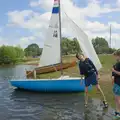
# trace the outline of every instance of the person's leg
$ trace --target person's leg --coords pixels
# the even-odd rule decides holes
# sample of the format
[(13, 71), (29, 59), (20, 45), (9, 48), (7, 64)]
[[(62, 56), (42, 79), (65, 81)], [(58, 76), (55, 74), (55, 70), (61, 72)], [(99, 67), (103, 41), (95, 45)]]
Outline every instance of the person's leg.
[(120, 97), (115, 95), (115, 100), (116, 108), (116, 112), (120, 112)]
[(116, 84), (114, 84), (113, 87), (113, 91), (115, 98), (116, 110), (117, 113), (118, 111), (120, 117), (120, 86)]
[(119, 110), (120, 112), (120, 96), (117, 96), (118, 104)]
[(115, 118), (120, 118), (120, 96), (116, 95), (115, 94), (115, 98), (116, 110), (114, 114), (115, 116)]
[(85, 87), (85, 106), (87, 106), (88, 102), (88, 87)]
[(99, 92), (102, 98), (101, 98), (104, 103), (104, 105), (107, 104), (105, 95), (104, 95), (103, 91), (100, 86), (99, 84), (98, 77), (96, 74), (93, 74), (92, 84), (96, 86), (97, 91)]
[(88, 100), (88, 86), (91, 84), (89, 83), (90, 79), (89, 81), (90, 77), (86, 77), (88, 78), (85, 78), (85, 105), (87, 108)]
[(106, 100), (106, 98), (99, 84), (97, 84), (96, 87), (98, 91), (99, 91), (102, 98), (103, 103), (104, 107), (104, 108), (108, 108), (108, 104)]
[(96, 87), (97, 90), (101, 95), (103, 101), (106, 101), (106, 98), (99, 84), (97, 84)]

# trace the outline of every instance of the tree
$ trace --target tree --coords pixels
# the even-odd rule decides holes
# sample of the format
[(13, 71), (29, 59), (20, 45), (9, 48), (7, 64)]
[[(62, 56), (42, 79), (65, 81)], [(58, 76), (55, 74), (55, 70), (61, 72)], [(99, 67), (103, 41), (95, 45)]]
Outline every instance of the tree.
[(18, 60), (23, 58), (24, 56), (24, 52), (21, 48), (10, 46), (4, 46), (4, 45), (0, 47), (0, 64), (11, 64), (11, 63), (15, 64)]
[(95, 39), (92, 39), (92, 44), (93, 42), (94, 47), (109, 47), (108, 43), (104, 38), (100, 37), (96, 37)]
[(109, 54), (111, 54), (115, 52), (117, 50), (114, 48), (109, 48)]
[(77, 40), (73, 39), (73, 54), (81, 52), (80, 46), (78, 40), (76, 39)]
[(80, 47), (78, 42), (77, 39), (69, 40), (71, 39), (66, 38), (62, 38), (62, 54), (64, 55), (73, 54), (77, 54), (75, 53), (80, 52)]
[(15, 47), (16, 53), (16, 57), (19, 58), (23, 58), (24, 56), (24, 50), (20, 47)]
[(71, 46), (70, 47), (70, 42), (67, 38), (63, 38), (62, 41), (62, 54), (67, 55), (69, 54)]
[(92, 42), (97, 54), (105, 54), (103, 53), (108, 54), (110, 54), (114, 52), (114, 49), (110, 48), (109, 47), (108, 43), (104, 38), (100, 37), (96, 37), (95, 39), (92, 39)]
[(25, 56), (29, 57), (27, 56), (37, 57), (35, 56), (40, 56), (42, 52), (42, 51), (41, 47), (40, 49), (38, 45), (34, 43), (35, 44), (32, 44), (28, 45), (28, 47), (24, 49), (25, 55)]

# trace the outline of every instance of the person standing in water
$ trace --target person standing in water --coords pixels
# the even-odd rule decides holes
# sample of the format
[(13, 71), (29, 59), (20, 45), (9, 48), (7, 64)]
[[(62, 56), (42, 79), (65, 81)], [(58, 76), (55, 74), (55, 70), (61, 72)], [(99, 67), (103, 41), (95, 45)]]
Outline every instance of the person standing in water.
[(81, 55), (77, 54), (76, 53), (76, 57), (79, 61), (79, 66), (80, 74), (83, 75), (84, 75), (85, 79), (85, 107), (87, 107), (88, 101), (88, 87), (91, 85), (95, 85), (97, 90), (101, 93), (101, 95), (103, 98), (103, 102), (104, 108), (107, 108), (108, 106), (108, 104), (105, 97), (103, 92), (98, 82), (98, 80), (100, 77), (96, 68), (92, 61), (88, 58), (86, 58), (82, 53)]
[(115, 97), (115, 101), (116, 107), (115, 116), (120, 118), (120, 50), (118, 50), (113, 54), (116, 59), (117, 62), (116, 63), (113, 67), (112, 70), (112, 77), (113, 91)]

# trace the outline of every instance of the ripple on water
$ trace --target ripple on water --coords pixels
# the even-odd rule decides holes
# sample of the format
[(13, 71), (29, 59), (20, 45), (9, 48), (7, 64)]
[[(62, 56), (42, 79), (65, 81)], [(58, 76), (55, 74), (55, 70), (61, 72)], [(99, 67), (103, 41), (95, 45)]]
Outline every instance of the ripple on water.
[[(110, 120), (110, 115), (105, 115), (108, 113), (106, 113), (103, 115), (104, 112), (100, 111), (101, 110), (95, 111), (97, 110), (96, 106), (98, 106), (99, 102), (96, 105), (96, 101), (90, 101), (90, 107), (85, 111), (84, 108), (84, 96), (81, 94), (51, 94), (53, 93), (47, 94), (39, 93), (16, 90), (15, 90), (11, 87), (10, 86), (7, 79), (0, 78), (0, 120), (84, 120)], [(16, 76), (20, 75), (23, 76), (23, 68), (25, 67), (18, 66), (18, 69), (17, 67), (10, 69), (7, 68), (5, 71), (1, 72), (0, 73), (0, 77), (2, 76), (7, 78), (8, 76), (6, 76), (6, 71), (9, 76), (12, 76), (15, 74)], [(84, 110), (85, 112), (86, 113), (84, 116)], [(85, 116), (85, 119), (82, 117)], [(22, 70), (22, 74), (21, 72)]]
[[(79, 102), (81, 98), (80, 95), (78, 98), (78, 95), (74, 95), (74, 97), (70, 96), (72, 95), (67, 95), (66, 93), (66, 97), (64, 94), (59, 95), (57, 94), (43, 94), (37, 93), (23, 92), (23, 93), (19, 91), (12, 91), (12, 95), (11, 93), (6, 95), (7, 96), (3, 98), (4, 100), (4, 105), (8, 106), (5, 108), (7, 109), (9, 113), (8, 116), (10, 116), (11, 119), (10, 120), (18, 119), (21, 118), (21, 120), (58, 120), (73, 120), (73, 118), (77, 120), (82, 120), (82, 112), (75, 110), (77, 105), (80, 109), (81, 104), (84, 105), (81, 103), (82, 104), (77, 103)], [(3, 91), (7, 91), (7, 89)], [(74, 98), (76, 96), (76, 99)]]

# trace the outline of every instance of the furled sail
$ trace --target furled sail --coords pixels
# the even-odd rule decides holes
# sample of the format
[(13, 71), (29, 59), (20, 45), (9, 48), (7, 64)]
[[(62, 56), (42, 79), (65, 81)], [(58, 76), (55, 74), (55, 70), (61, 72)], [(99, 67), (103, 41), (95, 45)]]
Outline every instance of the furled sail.
[(46, 39), (44, 45), (42, 55), (41, 55), (39, 67), (47, 66), (56, 64), (60, 63), (60, 34), (59, 29), (60, 31), (59, 18), (59, 0), (54, 0), (54, 5), (52, 11), (52, 15), (50, 21), (48, 30), (46, 35)]

